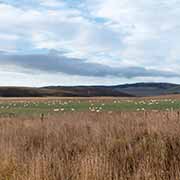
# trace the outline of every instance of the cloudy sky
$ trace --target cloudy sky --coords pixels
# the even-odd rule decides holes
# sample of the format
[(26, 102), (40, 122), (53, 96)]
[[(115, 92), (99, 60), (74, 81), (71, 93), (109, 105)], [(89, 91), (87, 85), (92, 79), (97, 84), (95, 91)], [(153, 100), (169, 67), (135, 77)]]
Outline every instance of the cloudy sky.
[(180, 0), (86, 0), (0, 0), (0, 86), (35, 86), (58, 85), (90, 85), (103, 84), (105, 85), (140, 82), (169, 82), (180, 83)]

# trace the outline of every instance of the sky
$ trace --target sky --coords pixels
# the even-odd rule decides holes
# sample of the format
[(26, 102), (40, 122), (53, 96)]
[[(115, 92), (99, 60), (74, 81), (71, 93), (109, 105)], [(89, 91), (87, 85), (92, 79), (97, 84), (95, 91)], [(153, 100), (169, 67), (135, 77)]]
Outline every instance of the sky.
[(180, 0), (86, 0), (0, 0), (0, 86), (34, 86), (63, 85), (67, 86), (76, 85), (111, 85), (127, 83), (146, 82), (161, 82), (180, 83)]

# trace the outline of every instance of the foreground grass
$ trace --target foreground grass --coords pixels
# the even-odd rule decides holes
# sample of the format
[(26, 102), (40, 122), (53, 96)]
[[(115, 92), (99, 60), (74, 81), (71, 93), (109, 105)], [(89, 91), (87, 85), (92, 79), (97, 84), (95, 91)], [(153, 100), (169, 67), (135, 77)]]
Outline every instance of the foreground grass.
[(179, 180), (180, 176), (180, 118), (178, 112), (115, 112), (111, 113), (103, 112), (99, 113), (85, 112), (77, 112), (71, 113), (69, 112), (43, 119), (35, 118), (14, 118), (0, 119), (0, 180), (122, 180)]

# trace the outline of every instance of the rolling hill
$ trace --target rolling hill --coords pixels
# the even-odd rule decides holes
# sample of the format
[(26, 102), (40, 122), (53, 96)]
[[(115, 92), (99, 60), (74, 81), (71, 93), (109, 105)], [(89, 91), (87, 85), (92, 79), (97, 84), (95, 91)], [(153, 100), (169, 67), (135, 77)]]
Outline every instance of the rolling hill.
[(180, 94), (180, 85), (176, 84), (166, 83), (137, 83), (135, 84), (128, 84), (113, 86), (60, 86), (51, 86), (38, 88), (20, 87), (0, 87), (0, 97), (45, 97), (49, 96), (68, 97), (89, 97), (104, 96), (125, 97), (132, 97), (151, 96), (155, 96), (173, 94)]

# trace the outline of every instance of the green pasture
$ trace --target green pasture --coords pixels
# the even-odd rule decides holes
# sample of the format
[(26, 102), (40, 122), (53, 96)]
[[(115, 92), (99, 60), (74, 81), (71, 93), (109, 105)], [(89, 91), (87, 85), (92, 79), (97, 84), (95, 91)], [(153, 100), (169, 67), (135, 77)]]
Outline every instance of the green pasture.
[(44, 114), (55, 114), (64, 112), (68, 112), (87, 111), (97, 113), (105, 111), (136, 111), (157, 110), (162, 110), (166, 111), (171, 110), (175, 110), (180, 109), (180, 100), (173, 100), (169, 99), (161, 100), (155, 100), (151, 99), (153, 100), (115, 100), (107, 101), (95, 100), (93, 101), (89, 100), (85, 101), (79, 100), (65, 101), (67, 100), (59, 101), (55, 101), (31, 102), (25, 101), (27, 102), (0, 102), (0, 117), (3, 116), (7, 116), (10, 114), (15, 116), (22, 115), (38, 115), (43, 113)]

